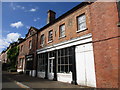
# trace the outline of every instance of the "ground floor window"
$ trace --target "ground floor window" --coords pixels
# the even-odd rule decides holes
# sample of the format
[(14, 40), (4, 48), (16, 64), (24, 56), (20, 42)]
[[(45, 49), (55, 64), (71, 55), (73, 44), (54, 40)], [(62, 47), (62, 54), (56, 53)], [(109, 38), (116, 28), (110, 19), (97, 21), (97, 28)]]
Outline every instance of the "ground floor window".
[(26, 61), (26, 69), (28, 70), (32, 70), (33, 68), (33, 58), (27, 58)]
[(22, 58), (20, 58), (18, 63), (18, 67), (21, 68), (22, 68), (23, 62), (24, 59)]
[(46, 59), (45, 61), (46, 57), (46, 55), (47, 54), (43, 53), (39, 55), (38, 56), (38, 71), (45, 72), (45, 63)]
[(72, 52), (71, 48), (64, 48), (66, 49), (62, 49), (58, 50), (58, 72), (63, 73), (67, 73), (72, 72), (72, 54), (71, 50)]

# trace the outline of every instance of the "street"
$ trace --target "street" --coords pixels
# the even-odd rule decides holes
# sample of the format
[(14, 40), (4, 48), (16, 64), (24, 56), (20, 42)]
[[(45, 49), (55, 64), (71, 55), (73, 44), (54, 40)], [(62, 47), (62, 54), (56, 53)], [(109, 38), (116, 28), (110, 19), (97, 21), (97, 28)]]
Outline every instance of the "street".
[(67, 83), (63, 83), (63, 82), (56, 81), (45, 79), (40, 78), (36, 77), (31, 77), (27, 75), (23, 74), (13, 73), (6, 72), (2, 72), (2, 88), (4, 89), (8, 89), (12, 88), (13, 89), (17, 89), (15, 88), (22, 90), (20, 89), (25, 90), (27, 89), (28, 90), (41, 89), (39, 88), (43, 89), (41, 90), (46, 89), (44, 90), (49, 89), (51, 88), (52, 90), (56, 88), (62, 88), (62, 89), (63, 90), (63, 88), (69, 88), (73, 89), (72, 88), (79, 90), (81, 88), (87, 88), (89, 87), (84, 87), (79, 85), (75, 85)]
[(11, 79), (9, 76), (10, 75), (4, 72), (2, 74), (2, 88), (3, 90), (6, 89), (10, 88), (8, 89), (12, 88), (10, 89), (19, 88), (23, 88), (18, 85), (13, 81)]

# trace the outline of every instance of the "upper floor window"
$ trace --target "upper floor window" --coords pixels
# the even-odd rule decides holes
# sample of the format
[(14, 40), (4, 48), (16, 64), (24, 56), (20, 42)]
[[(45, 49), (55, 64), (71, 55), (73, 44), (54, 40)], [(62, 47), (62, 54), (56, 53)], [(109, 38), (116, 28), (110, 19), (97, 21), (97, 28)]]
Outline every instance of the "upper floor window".
[(40, 43), (43, 47), (45, 40), (45, 39), (44, 35), (45, 34), (41, 35)]
[(81, 15), (78, 17), (77, 18), (78, 27), (78, 31), (82, 31), (86, 29), (86, 17), (84, 13), (83, 15)]
[(53, 30), (50, 30), (48, 33), (48, 40), (49, 42), (53, 40)]
[(23, 45), (21, 45), (21, 52), (23, 49)]
[(33, 42), (29, 41), (29, 49), (33, 48), (32, 47), (32, 43)]
[(60, 26), (60, 31), (59, 29), (60, 35), (59, 37), (65, 37), (65, 24), (64, 24)]

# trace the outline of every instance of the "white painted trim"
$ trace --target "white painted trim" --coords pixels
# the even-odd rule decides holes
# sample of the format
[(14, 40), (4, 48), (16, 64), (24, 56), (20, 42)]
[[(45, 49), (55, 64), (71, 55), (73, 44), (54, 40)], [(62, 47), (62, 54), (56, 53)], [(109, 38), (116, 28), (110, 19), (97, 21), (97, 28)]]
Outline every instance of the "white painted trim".
[(88, 86), (92, 87), (96, 87), (96, 81), (95, 70), (94, 59), (93, 44), (91, 43), (88, 44), (76, 46), (75, 50), (76, 54), (76, 70), (77, 74), (76, 72), (77, 80), (78, 85)]
[(36, 73), (36, 70), (32, 70), (32, 77), (35, 77)]
[(90, 32), (89, 34), (81, 36), (82, 37), (75, 38), (68, 41), (65, 41), (54, 45), (50, 46), (40, 49), (37, 50), (37, 54), (38, 54), (51, 51), (64, 48), (69, 47), (71, 46), (80, 44), (92, 41), (92, 35)]
[(45, 72), (42, 72), (38, 71), (37, 74), (38, 74), (37, 77), (41, 78), (45, 78)]
[(58, 81), (69, 83), (71, 83), (72, 79), (72, 72), (70, 73), (57, 73), (57, 77)]
[(24, 71), (21, 69), (17, 69), (17, 73), (18, 72)]

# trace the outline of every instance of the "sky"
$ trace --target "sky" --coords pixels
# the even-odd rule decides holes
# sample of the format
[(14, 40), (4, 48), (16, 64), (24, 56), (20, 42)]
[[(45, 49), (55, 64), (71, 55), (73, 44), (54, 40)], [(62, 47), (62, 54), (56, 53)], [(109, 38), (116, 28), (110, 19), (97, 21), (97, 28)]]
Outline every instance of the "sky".
[(52, 10), (56, 12), (56, 18), (60, 16), (77, 5), (81, 3), (79, 2), (2, 2), (2, 30), (0, 32), (2, 31), (2, 37), (0, 37), (0, 53), (1, 51), (6, 49), (6, 47), (8, 47), (10, 43), (17, 41), (18, 38), (20, 37), (24, 38), (28, 31), (30, 27), (30, 26), (37, 27), (35, 28), (39, 29), (46, 25), (47, 19), (47, 12), (48, 10)]

